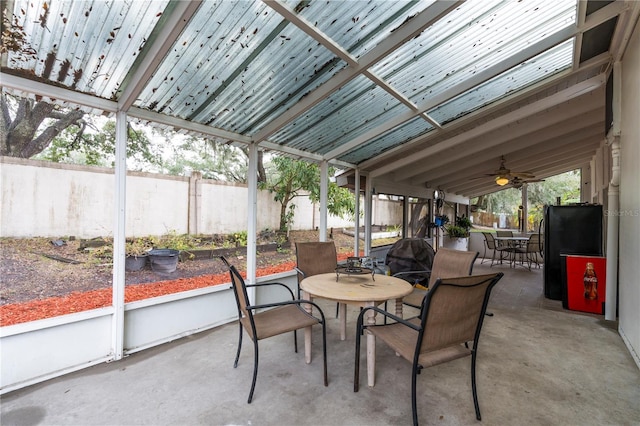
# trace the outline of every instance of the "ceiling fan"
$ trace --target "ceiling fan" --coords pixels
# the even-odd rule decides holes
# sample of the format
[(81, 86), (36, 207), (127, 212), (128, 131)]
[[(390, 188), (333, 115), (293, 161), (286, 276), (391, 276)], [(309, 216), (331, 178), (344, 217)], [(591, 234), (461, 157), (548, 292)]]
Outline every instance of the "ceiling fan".
[(524, 183), (530, 184), (528, 183), (544, 182), (544, 179), (524, 179), (517, 177), (513, 177), (509, 182), (514, 188), (518, 189), (522, 187)]
[[(528, 172), (520, 172), (512, 171), (506, 168), (505, 163), (505, 159), (502, 155), (499, 169), (495, 170), (494, 173), (487, 174), (487, 176), (496, 176), (495, 180), (497, 185), (502, 186), (506, 185), (514, 179), (525, 180), (529, 181), (530, 179), (534, 179), (535, 177), (532, 173)], [(522, 183), (519, 182), (521, 187)]]

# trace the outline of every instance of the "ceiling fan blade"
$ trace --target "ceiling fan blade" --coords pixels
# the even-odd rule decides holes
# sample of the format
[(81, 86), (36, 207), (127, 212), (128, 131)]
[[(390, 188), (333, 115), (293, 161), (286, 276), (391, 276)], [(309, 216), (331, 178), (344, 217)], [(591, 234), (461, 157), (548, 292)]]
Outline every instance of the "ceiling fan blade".
[(512, 172), (508, 174), (513, 177), (517, 177), (523, 179), (532, 179), (536, 176), (529, 172)]

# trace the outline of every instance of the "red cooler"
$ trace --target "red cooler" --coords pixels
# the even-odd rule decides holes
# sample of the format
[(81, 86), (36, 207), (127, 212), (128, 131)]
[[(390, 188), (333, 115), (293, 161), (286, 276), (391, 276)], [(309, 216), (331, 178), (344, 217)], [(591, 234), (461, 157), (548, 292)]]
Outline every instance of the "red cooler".
[(604, 314), (604, 308), (606, 289), (606, 258), (598, 256), (588, 256), (566, 255), (567, 308), (571, 310), (599, 314)]

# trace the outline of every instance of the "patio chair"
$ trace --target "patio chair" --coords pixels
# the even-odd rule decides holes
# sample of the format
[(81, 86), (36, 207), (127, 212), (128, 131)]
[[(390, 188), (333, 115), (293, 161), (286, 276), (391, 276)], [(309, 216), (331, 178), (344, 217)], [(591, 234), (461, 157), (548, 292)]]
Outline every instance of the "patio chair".
[(513, 231), (509, 230), (496, 230), (496, 236), (499, 237), (513, 237)]
[[(325, 273), (335, 273), (337, 266), (337, 253), (334, 241), (327, 242), (295, 242), (297, 264), (295, 268), (297, 272), (298, 284), (298, 298), (300, 298), (300, 283), (304, 278), (315, 275)], [(339, 304), (336, 304), (336, 317), (338, 316)]]
[[(476, 383), (476, 359), (480, 334), (491, 291), (495, 285), (502, 277), (503, 273), (469, 276), (454, 278), (438, 278), (424, 299), (419, 316), (410, 320), (400, 318), (377, 307), (366, 307), (360, 314), (357, 321), (354, 384), (354, 393), (359, 391), (360, 338), (365, 329), (387, 345), (400, 356), (412, 364), (411, 383), (411, 392), (413, 424), (418, 425), (417, 406), (417, 375), (426, 368), (471, 355), (471, 382), (474, 405), (477, 420), (481, 420)], [(367, 325), (362, 321), (371, 309), (396, 321), (385, 325)]]
[[(246, 331), (254, 344), (254, 368), (251, 388), (247, 402), (251, 404), (257, 378), (259, 354), (257, 341), (292, 331), (294, 332), (294, 349), (297, 354), (297, 330), (319, 324), (322, 325), (323, 337), (323, 354), (324, 386), (328, 386), (327, 370), (326, 333), (326, 324), (323, 312), (317, 304), (305, 300), (295, 299), (294, 295), (290, 288), (281, 283), (246, 284), (237, 269), (222, 256), (220, 258), (229, 269), (233, 288), (238, 310), (239, 322), (239, 335), (238, 348), (233, 368), (237, 368), (242, 345), (243, 327)], [(247, 294), (247, 287), (266, 287), (275, 286), (286, 289), (292, 299), (275, 303), (252, 305)], [(311, 305), (318, 310), (319, 318), (309, 313), (304, 309), (302, 305)]]
[[(429, 279), (429, 288), (433, 285), (438, 278), (447, 278), (459, 276), (471, 275), (474, 263), (479, 254), (478, 252), (454, 250), (442, 247), (438, 249), (435, 255), (431, 272)], [(403, 303), (414, 308), (420, 308), (424, 298), (428, 292), (428, 289), (423, 289), (416, 287), (413, 292), (403, 299)]]
[(524, 247), (517, 247), (515, 250), (515, 254), (520, 254), (522, 263), (527, 262), (527, 266), (530, 271), (532, 264), (536, 264), (537, 267), (541, 267), (537, 256), (542, 250), (541, 246), (542, 242), (539, 234), (535, 233), (530, 235), (528, 241)]
[[(486, 254), (487, 249), (492, 250), (493, 252), (491, 262), (491, 267), (499, 260), (501, 264), (504, 259), (504, 254), (512, 251), (511, 247), (503, 245), (497, 242), (494, 238), (492, 233), (488, 232), (483, 232), (485, 240), (485, 244), (483, 258), (481, 265), (486, 259), (487, 261)], [(496, 261), (496, 254), (498, 254), (498, 258)]]

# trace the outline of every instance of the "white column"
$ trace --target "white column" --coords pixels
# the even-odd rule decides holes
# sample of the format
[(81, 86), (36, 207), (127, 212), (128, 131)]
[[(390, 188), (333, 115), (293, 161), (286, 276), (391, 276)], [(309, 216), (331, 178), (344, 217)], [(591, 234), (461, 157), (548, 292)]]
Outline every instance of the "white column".
[(356, 168), (355, 171), (354, 185), (355, 207), (355, 217), (354, 224), (355, 228), (354, 247), (354, 255), (358, 257), (360, 250), (359, 234), (360, 220), (360, 214), (359, 216), (360, 208), (360, 172), (359, 168)]
[(256, 284), (257, 254), (257, 171), (258, 149), (257, 144), (253, 143), (249, 145), (249, 160), (247, 176), (248, 192), (248, 209), (247, 232), (247, 283)]
[(327, 222), (328, 188), (328, 162), (323, 160), (320, 164), (320, 206), (319, 229), (319, 241), (327, 241)]
[(621, 62), (615, 61), (613, 71), (613, 101), (612, 105), (613, 123), (607, 142), (611, 145), (611, 178), (608, 189), (608, 212), (606, 216), (607, 222), (607, 238), (605, 251), (606, 257), (606, 289), (605, 312), (605, 320), (615, 321), (617, 316), (618, 262), (619, 236), (619, 207), (620, 161), (620, 130), (622, 85)]
[(373, 182), (372, 181), (371, 176), (368, 176), (366, 180), (365, 193), (365, 198), (364, 221), (365, 226), (364, 233), (365, 237), (364, 248), (364, 255), (369, 256), (371, 247), (372, 215)]
[(126, 204), (126, 167), (127, 133), (127, 116), (125, 112), (119, 110), (116, 115), (116, 137), (115, 172), (114, 228), (113, 263), (113, 274), (112, 303), (114, 310), (112, 321), (112, 348), (115, 361), (123, 358), (124, 334), (124, 303), (125, 281), (125, 226), (126, 216), (125, 212)]
[(606, 218), (607, 232), (606, 249), (605, 247), (606, 259), (606, 281), (605, 320), (615, 321), (617, 316), (616, 314), (618, 279), (618, 256), (619, 218), (618, 214), (619, 208), (619, 190), (620, 168), (620, 149), (619, 136), (614, 136), (611, 142), (612, 168), (612, 177), (608, 189), (608, 208)]
[(523, 183), (521, 190), (521, 197), (522, 197), (521, 201), (523, 209), (522, 210), (522, 218), (520, 226), (521, 227), (520, 231), (525, 235), (527, 231), (528, 217), (528, 187), (527, 183)]

